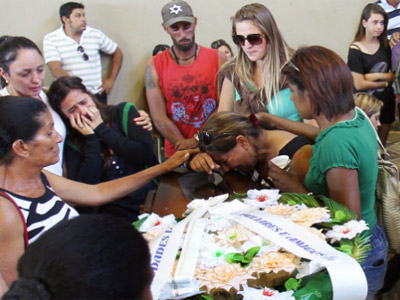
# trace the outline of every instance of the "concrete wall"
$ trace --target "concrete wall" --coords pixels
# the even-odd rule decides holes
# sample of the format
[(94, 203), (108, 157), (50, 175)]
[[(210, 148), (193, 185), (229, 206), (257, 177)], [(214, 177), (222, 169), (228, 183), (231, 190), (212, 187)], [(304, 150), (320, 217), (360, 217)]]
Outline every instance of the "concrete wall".
[[(161, 8), (168, 0), (85, 0), (84, 2), (88, 25), (101, 30), (119, 44), (124, 54), (124, 62), (116, 83), (109, 99), (109, 103), (117, 103), (121, 101), (130, 101), (142, 108), (143, 89), (144, 83), (143, 76), (145, 63), (150, 58), (153, 47), (159, 43), (171, 44), (171, 40), (161, 27)], [(346, 60), (348, 46), (352, 41), (362, 8), (371, 1), (360, 0), (265, 0), (260, 2), (267, 6), (272, 12), (287, 42), (294, 48), (303, 45), (321, 45), (336, 51), (342, 58)], [(42, 49), (42, 41), (45, 34), (56, 29), (61, 25), (58, 14), (59, 6), (66, 1), (62, 0), (0, 0), (1, 5), (0, 16), (0, 34), (21, 35), (28, 37), (38, 44)], [(199, 44), (207, 46), (215, 39), (223, 38), (235, 48), (230, 37), (230, 18), (241, 6), (252, 2), (240, 0), (187, 0), (192, 7), (195, 15), (198, 19), (198, 26), (196, 32), (196, 40)], [(53, 79), (51, 74), (47, 69), (46, 84), (49, 85)], [(102, 59), (105, 65), (109, 63), (109, 59)]]

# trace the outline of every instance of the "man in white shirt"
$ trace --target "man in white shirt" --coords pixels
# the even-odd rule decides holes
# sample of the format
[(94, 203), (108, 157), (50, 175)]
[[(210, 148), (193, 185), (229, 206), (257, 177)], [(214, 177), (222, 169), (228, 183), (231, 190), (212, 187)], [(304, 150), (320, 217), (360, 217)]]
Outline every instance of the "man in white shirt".
[[(74, 2), (70, 2), (63, 4), (60, 8), (60, 17), (63, 24), (60, 28), (46, 35), (43, 42), (44, 55), (45, 61), (54, 77), (69, 76), (77, 76), (81, 78), (87, 89), (97, 97), (103, 103), (107, 104), (107, 96), (110, 92), (114, 84), (122, 64), (123, 55), (121, 50), (116, 43), (99, 30), (87, 26), (83, 4)], [(111, 69), (107, 78), (102, 79), (102, 72), (100, 52), (110, 55), (112, 58)]]

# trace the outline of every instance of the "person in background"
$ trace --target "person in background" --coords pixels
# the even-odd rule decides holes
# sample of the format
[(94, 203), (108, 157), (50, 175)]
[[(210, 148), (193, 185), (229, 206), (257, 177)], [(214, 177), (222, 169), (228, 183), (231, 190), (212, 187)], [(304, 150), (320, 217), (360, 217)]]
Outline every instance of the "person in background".
[(354, 86), (357, 91), (368, 91), (384, 103), (381, 112), (380, 121), (381, 125), (378, 129), (378, 134), (384, 146), (385, 145), (391, 126), (395, 119), (395, 97), (392, 85), (394, 74), (390, 72), (391, 66), (391, 52), (387, 38), (387, 31), (388, 17), (383, 8), (376, 4), (369, 3), (365, 6), (362, 12), (357, 31), (354, 40), (349, 49), (347, 63), (352, 73), (354, 82)]
[[(150, 132), (135, 122), (135, 118), (139, 117), (137, 110), (132, 104), (123, 101), (117, 105), (110, 105), (106, 106), (96, 100), (83, 84), (81, 78), (70, 76), (72, 77), (60, 77), (51, 84), (48, 94), (50, 106), (62, 117), (67, 129), (67, 134), (64, 152), (64, 161), (67, 178), (89, 184), (94, 184), (122, 177), (139, 172), (148, 167), (155, 165), (157, 161), (153, 153), (153, 144)], [(155, 182), (150, 183), (118, 200), (100, 207), (98, 212), (114, 214), (123, 217), (132, 222), (136, 220), (140, 210), (140, 205), (144, 204), (148, 192), (157, 188)]]
[(363, 92), (359, 92), (354, 95), (354, 99), (355, 105), (363, 110), (367, 115), (371, 121), (372, 124), (375, 130), (378, 131), (378, 127), (381, 126), (380, 119), (380, 111), (383, 105), (383, 102), (379, 100), (375, 97), (367, 93)]
[(162, 9), (161, 13), (163, 21), (162, 25), (166, 33), (170, 35), (173, 44), (168, 50), (154, 56), (146, 63), (145, 74), (146, 95), (151, 115), (156, 127), (165, 140), (164, 154), (169, 157), (177, 150), (196, 148), (198, 143), (195, 135), (207, 119), (216, 109), (218, 105), (217, 90), (217, 73), (220, 66), (226, 61), (226, 57), (215, 49), (211, 49), (198, 45), (195, 41), (195, 32), (197, 21), (189, 4), (184, 1), (179, 0), (168, 2)]
[(312, 148), (312, 157), (305, 181), (301, 181), (296, 175), (290, 172), (286, 172), (269, 162), (270, 171), (268, 175), (277, 188), (283, 192), (312, 193), (316, 195), (324, 195), (344, 205), (355, 212), (357, 216), (368, 224), (370, 237), (371, 251), (362, 264), (368, 283), (368, 299), (372, 299), (376, 292), (381, 288), (386, 270), (388, 245), (384, 231), (378, 222), (374, 207), (375, 203), (375, 190), (378, 171), (376, 134), (370, 123), (359, 108), (355, 108), (353, 93), (353, 84), (352, 75), (349, 69), (341, 58), (331, 50), (318, 46), (312, 46), (299, 48), (289, 63), (284, 67), (283, 72), (287, 77), (292, 94), (292, 98), (302, 117), (306, 119), (316, 119), (320, 132)]
[(71, 205), (99, 206), (121, 198), (147, 184), (156, 177), (173, 170), (184, 163), (195, 150), (187, 150), (178, 152), (166, 161), (137, 173), (110, 181), (92, 185), (75, 182), (42, 169), (47, 166), (56, 163), (59, 159), (59, 149), (58, 144), (63, 140), (54, 128), (54, 122), (46, 105), (37, 99), (11, 96), (4, 96), (0, 102), (0, 241), (0, 273), (8, 286), (17, 278), (17, 262), (28, 246), (36, 241), (40, 235), (61, 221), (72, 218), (79, 215)]
[(212, 49), (216, 49), (219, 51), (220, 51), (225, 54), (228, 60), (232, 58), (233, 57), (233, 53), (231, 48), (229, 44), (224, 40), (223, 39), (219, 39), (217, 40), (216, 40), (211, 43), (211, 47)]
[(8, 292), (4, 295), (3, 300), (14, 299), (139, 299), (148, 300), (152, 299), (150, 290), (153, 274), (150, 264), (150, 253), (147, 243), (139, 232), (127, 221), (117, 217), (108, 215), (83, 215), (70, 220), (61, 222), (46, 232), (34, 243), (29, 247), (19, 260), (18, 265), (18, 279), (12, 283)]
[[(111, 92), (122, 64), (123, 57), (123, 53), (116, 43), (99, 30), (87, 26), (86, 18), (83, 3), (68, 2), (61, 5), (59, 12), (62, 25), (60, 28), (46, 35), (43, 41), (43, 46), (45, 61), (54, 77), (57, 78), (63, 76), (77, 76), (82, 78), (84, 84), (89, 91), (96, 96), (100, 102), (107, 105), (107, 95)], [(110, 72), (107, 78), (102, 78), (102, 70), (100, 52), (112, 56)]]
[(387, 37), (389, 41), (390, 39), (390, 46), (392, 47), (400, 41), (400, 0), (381, 0), (375, 2), (384, 9), (388, 16)]
[(163, 44), (157, 44), (154, 48), (152, 52), (152, 56), (156, 56), (155, 55), (164, 51), (170, 48), (169, 45)]
[(24, 37), (18, 36), (2, 36), (0, 39), (0, 64), (1, 86), (3, 87), (0, 91), (0, 96), (21, 96), (34, 98), (39, 100), (47, 105), (54, 121), (56, 131), (62, 136), (62, 140), (59, 144), (60, 150), (60, 159), (55, 164), (47, 166), (46, 169), (58, 175), (63, 176), (63, 170), (62, 166), (63, 158), (64, 142), (66, 135), (66, 128), (61, 118), (49, 105), (47, 96), (44, 90), (45, 74), (45, 69), (44, 62), (41, 51), (33, 41)]
[(246, 115), (263, 111), (296, 121), (303, 121), (291, 100), (291, 93), (286, 80), (281, 74), (281, 68), (290, 58), (291, 49), (285, 41), (270, 11), (263, 4), (253, 3), (244, 6), (238, 10), (232, 20), (232, 37), (234, 42), (238, 47), (238, 53), (233, 60), (223, 66), (219, 75), (219, 81), (221, 86), (220, 103), (217, 111), (233, 111)]

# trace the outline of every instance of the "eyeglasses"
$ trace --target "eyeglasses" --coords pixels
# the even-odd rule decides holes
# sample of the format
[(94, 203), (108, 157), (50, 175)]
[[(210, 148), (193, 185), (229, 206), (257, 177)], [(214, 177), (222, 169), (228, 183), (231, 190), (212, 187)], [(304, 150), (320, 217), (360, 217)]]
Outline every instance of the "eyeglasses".
[(77, 51), (82, 54), (83, 60), (85, 61), (89, 60), (89, 57), (86, 53), (83, 47), (84, 46), (79, 45), (81, 46), (78, 46)]
[(236, 133), (226, 133), (228, 132), (223, 133), (219, 133), (215, 134), (205, 131), (199, 131), (198, 134), (199, 141), (200, 147), (203, 151), (204, 149), (204, 147), (209, 145), (212, 141), (220, 137), (225, 136), (232, 135), (236, 135)]
[(233, 35), (232, 38), (234, 43), (240, 46), (244, 46), (245, 45), (245, 41), (247, 40), (249, 44), (253, 45), (252, 46), (256, 45), (260, 45), (263, 41), (263, 35), (261, 34), (250, 34), (245, 37), (242, 35)]

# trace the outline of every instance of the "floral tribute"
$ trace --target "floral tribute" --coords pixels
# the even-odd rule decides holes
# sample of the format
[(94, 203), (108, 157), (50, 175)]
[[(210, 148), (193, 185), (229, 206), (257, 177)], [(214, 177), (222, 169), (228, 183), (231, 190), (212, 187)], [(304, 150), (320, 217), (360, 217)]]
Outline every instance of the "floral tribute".
[[(184, 299), (241, 299), (247, 300), (262, 299), (332, 299), (332, 289), (328, 275), (324, 267), (312, 261), (300, 258), (267, 239), (258, 235), (244, 225), (238, 224), (222, 215), (216, 215), (209, 212), (199, 250), (194, 276), (203, 294), (191, 295)], [(348, 254), (360, 262), (365, 258), (369, 251), (369, 247), (367, 235), (362, 233), (367, 231), (368, 227), (364, 221), (358, 221), (354, 212), (326, 197), (317, 197), (300, 194), (281, 194), (276, 190), (249, 190), (247, 194), (235, 194), (234, 198), (268, 213), (281, 216), (305, 228), (339, 250)], [(163, 229), (174, 224), (170, 216), (162, 218), (149, 215), (141, 219), (136, 226), (150, 238)], [(307, 298), (315, 292), (315, 297)]]

